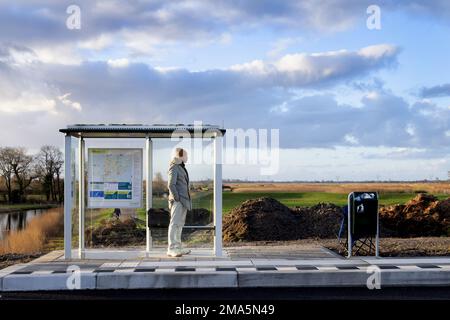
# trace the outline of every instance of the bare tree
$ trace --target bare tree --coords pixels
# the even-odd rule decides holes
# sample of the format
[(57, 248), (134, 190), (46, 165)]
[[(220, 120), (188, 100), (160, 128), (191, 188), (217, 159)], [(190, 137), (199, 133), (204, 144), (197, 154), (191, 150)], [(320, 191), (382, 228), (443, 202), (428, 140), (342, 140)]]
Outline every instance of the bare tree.
[(18, 195), (19, 201), (23, 201), (24, 199), (26, 189), (36, 177), (34, 169), (34, 156), (28, 155), (25, 148), (20, 147), (18, 148), (14, 148), (14, 151), (12, 160), (11, 165), (13, 169), (14, 177), (16, 183), (18, 187)]
[[(4, 177), (6, 186), (8, 191), (8, 202), (20, 202), (24, 200), (25, 192), (27, 188), (31, 183), (35, 177), (34, 166), (34, 160), (33, 156), (27, 154), (26, 149), (21, 147), (15, 148), (9, 147), (1, 148), (1, 154), (0, 158), (2, 175)], [(18, 189), (14, 190), (13, 186), (15, 183)]]
[(13, 157), (14, 151), (14, 149), (9, 147), (4, 147), (0, 148), (0, 173), (3, 178), (5, 182), (5, 186), (7, 190), (8, 198), (8, 202), (10, 202), (12, 198), (12, 191), (13, 173), (14, 175), (13, 169), (11, 165)]
[(54, 201), (62, 201), (61, 174), (63, 163), (63, 154), (57, 147), (53, 146), (46, 145), (42, 147), (36, 158), (37, 160), (37, 171), (39, 176), (42, 181), (42, 186), (47, 198), (47, 202), (50, 198)]

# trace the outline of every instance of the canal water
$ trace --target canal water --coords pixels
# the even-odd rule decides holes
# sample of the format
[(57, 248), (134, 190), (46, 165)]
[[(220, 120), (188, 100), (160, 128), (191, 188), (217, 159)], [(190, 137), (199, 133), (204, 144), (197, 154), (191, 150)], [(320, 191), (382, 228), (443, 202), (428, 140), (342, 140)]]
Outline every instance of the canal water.
[(48, 211), (48, 209), (35, 209), (31, 210), (28, 210), (0, 213), (0, 240), (2, 240), (7, 236), (9, 232), (18, 230), (22, 230), (26, 228), (27, 224), (34, 218)]

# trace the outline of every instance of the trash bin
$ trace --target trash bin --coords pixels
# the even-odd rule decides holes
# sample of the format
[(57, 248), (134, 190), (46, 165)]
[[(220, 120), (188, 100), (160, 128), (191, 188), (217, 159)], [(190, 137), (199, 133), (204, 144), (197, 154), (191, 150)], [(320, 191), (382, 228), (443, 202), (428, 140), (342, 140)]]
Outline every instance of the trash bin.
[(373, 252), (377, 257), (379, 253), (379, 231), (378, 196), (377, 192), (353, 192), (348, 195), (348, 243), (348, 258), (352, 255), (353, 248), (355, 248), (355, 254), (356, 254), (363, 250), (370, 254)]

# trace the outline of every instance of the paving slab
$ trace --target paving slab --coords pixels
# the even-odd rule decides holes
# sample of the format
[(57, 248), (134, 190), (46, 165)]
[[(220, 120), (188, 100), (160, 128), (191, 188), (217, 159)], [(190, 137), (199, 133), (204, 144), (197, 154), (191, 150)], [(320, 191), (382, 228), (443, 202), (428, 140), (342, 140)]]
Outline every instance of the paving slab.
[(167, 273), (148, 273), (144, 274), (132, 272), (134, 273), (112, 274), (99, 274), (97, 277), (97, 289), (133, 289), (156, 288), (230, 288), (238, 286), (237, 281), (236, 272), (222, 272), (218, 273), (206, 272)]
[(450, 272), (437, 269), (429, 270), (413, 271), (405, 272), (405, 270), (397, 269), (398, 270), (381, 271), (381, 285), (384, 286), (427, 286), (450, 286)]
[[(32, 275), (21, 275), (9, 274), (3, 278), (2, 291), (41, 291), (70, 290), (67, 284), (68, 279), (72, 274), (37, 274), (33, 273)], [(86, 274), (80, 273), (80, 289), (96, 289), (96, 275), (92, 273)]]
[(303, 271), (301, 272), (266, 272), (262, 277), (260, 274), (252, 272), (239, 272), (239, 287), (247, 288), (250, 287), (325, 287), (356, 286), (360, 287), (365, 286), (368, 276), (365, 272), (361, 272), (331, 271), (327, 272), (313, 271)]
[(25, 264), (15, 264), (17, 265), (12, 265), (3, 269), (0, 270), (0, 291), (4, 290), (3, 289), (3, 279), (5, 276), (14, 272), (21, 269), (27, 265)]

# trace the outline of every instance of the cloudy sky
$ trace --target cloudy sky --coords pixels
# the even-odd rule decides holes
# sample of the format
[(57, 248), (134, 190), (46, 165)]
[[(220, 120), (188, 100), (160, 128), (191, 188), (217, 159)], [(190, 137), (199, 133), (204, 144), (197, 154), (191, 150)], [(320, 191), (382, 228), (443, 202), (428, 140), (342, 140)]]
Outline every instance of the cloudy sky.
[[(264, 177), (257, 166), (246, 165), (224, 166), (224, 178), (292, 180), (446, 179), (450, 164), (448, 159), (450, 140), (450, 2), (442, 0), (367, 1), (363, 0), (271, 1), (266, 0), (222, 1), (59, 1), (0, 1), (0, 125), (2, 129), (0, 145), (20, 145), (35, 151), (43, 143), (61, 146), (62, 138), (57, 129), (73, 123), (189, 123), (198, 120), (231, 128), (274, 128), (280, 130), (280, 168), (276, 174)], [(374, 4), (381, 8), (381, 30), (371, 30), (366, 26), (368, 6)], [(74, 4), (81, 8), (81, 29), (67, 29), (67, 8)]]

